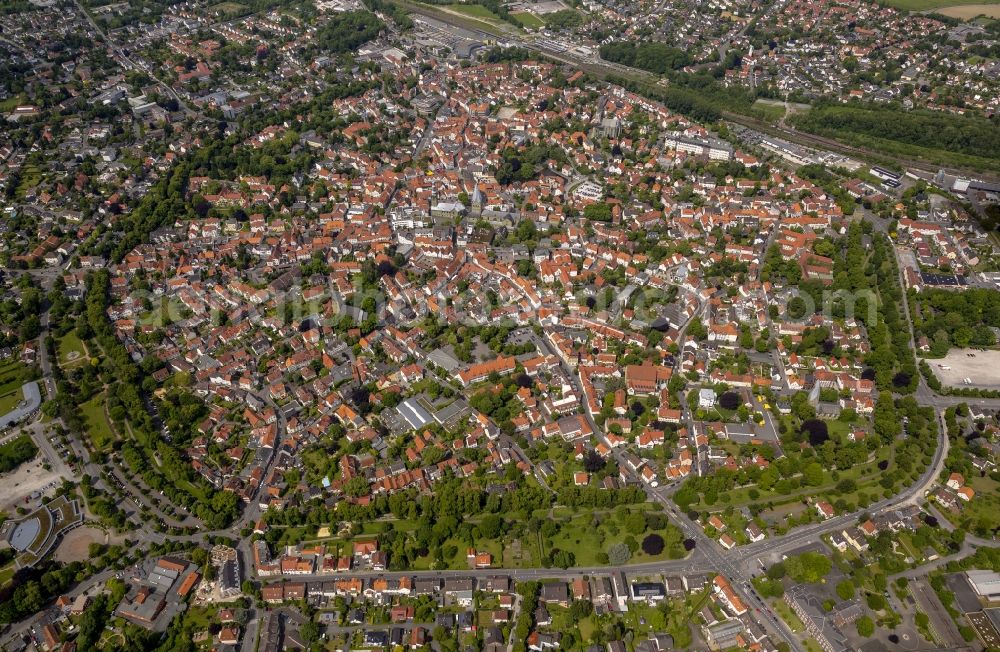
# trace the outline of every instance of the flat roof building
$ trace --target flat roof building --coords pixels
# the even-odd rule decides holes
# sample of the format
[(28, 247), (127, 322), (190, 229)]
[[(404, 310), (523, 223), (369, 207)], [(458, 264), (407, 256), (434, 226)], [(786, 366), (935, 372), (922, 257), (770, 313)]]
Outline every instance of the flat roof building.
[(994, 571), (984, 570), (971, 570), (966, 572), (966, 576), (974, 591), (981, 597), (991, 600), (1000, 600), (1000, 574)]

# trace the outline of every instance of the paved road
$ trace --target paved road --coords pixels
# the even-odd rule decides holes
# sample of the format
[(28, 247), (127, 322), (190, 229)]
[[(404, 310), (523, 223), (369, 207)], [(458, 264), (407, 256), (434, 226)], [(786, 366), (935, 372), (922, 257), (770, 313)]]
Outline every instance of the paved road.
[(54, 354), (57, 352), (48, 352), (47, 341), (50, 334), (49, 327), (49, 311), (47, 308), (40, 317), (41, 331), (38, 340), (38, 353), (40, 366), (42, 374), (42, 383), (46, 392), (46, 399), (51, 400), (55, 399), (57, 395), (57, 387), (52, 376), (50, 354)]
[(257, 640), (260, 623), (260, 616), (254, 608), (250, 613), (250, 617), (245, 626), (245, 630), (241, 639), (240, 652), (254, 652), (257, 648)]

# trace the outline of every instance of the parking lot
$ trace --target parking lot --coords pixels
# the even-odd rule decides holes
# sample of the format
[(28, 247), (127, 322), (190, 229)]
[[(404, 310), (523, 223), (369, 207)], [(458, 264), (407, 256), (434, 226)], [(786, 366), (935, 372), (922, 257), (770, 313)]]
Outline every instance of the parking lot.
[[(930, 367), (944, 385), (955, 386), (965, 386), (1000, 389), (1000, 350), (953, 349), (943, 359), (933, 360), (927, 360)], [(972, 382), (966, 383), (966, 378)]]
[(947, 576), (945, 580), (947, 587), (955, 594), (955, 600), (954, 604), (961, 612), (965, 613), (976, 612), (982, 609), (979, 599), (973, 589), (967, 581), (964, 573), (954, 573)]
[(0, 483), (0, 511), (13, 512), (14, 508), (19, 506), (30, 509), (39, 504), (42, 496), (53, 494), (56, 488), (61, 484), (63, 477), (54, 471), (48, 471), (43, 468), (41, 456), (23, 464), (15, 470), (5, 475)]

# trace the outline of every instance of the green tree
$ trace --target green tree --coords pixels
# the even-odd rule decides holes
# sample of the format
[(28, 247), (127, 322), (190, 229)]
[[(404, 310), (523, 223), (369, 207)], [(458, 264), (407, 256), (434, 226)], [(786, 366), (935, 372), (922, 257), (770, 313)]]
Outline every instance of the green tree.
[(810, 486), (817, 486), (823, 483), (824, 476), (823, 469), (819, 462), (810, 462), (803, 470), (803, 479), (806, 484)]

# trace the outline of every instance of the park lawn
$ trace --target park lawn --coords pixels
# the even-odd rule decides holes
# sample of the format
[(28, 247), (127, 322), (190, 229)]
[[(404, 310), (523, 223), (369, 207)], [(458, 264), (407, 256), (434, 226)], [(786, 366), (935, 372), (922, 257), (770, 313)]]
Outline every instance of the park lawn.
[(115, 649), (126, 646), (124, 637), (120, 632), (108, 630), (102, 632), (100, 639), (94, 649), (104, 650), (105, 649)]
[(64, 368), (68, 368), (78, 366), (87, 360), (87, 351), (84, 343), (72, 330), (58, 340), (57, 345), (58, 355), (60, 366)]
[(630, 557), (629, 564), (670, 559), (671, 540), (677, 538), (679, 532), (669, 529), (654, 531), (646, 531), (640, 535), (628, 532), (624, 527), (619, 526), (617, 534), (612, 534), (606, 525), (613, 517), (609, 514), (598, 528), (593, 526), (593, 512), (588, 510), (568, 521), (560, 524), (560, 529), (553, 539), (545, 542), (546, 551), (555, 548), (572, 552), (575, 557), (575, 566), (594, 566), (601, 565), (598, 555), (617, 543), (623, 542), (629, 534), (633, 534), (639, 543), (650, 534), (658, 534), (664, 538), (666, 544), (663, 551), (656, 555), (649, 555), (639, 549)]
[(823, 648), (820, 646), (816, 640), (812, 638), (807, 638), (804, 642), (806, 648), (808, 652), (823, 652)]
[(835, 439), (839, 436), (845, 436), (852, 431), (856, 427), (853, 423), (842, 421), (838, 419), (833, 419), (831, 420), (824, 420), (827, 425), (828, 433), (831, 439)]
[[(554, 506), (551, 510), (552, 518), (556, 519), (571, 518), (576, 514), (576, 509), (571, 507), (561, 506)], [(549, 510), (543, 509), (536, 511), (535, 516), (547, 517)]]
[(184, 617), (185, 625), (190, 625), (193, 631), (200, 631), (207, 630), (216, 617), (219, 610), (219, 606), (196, 606), (187, 608)]
[[(198, 485), (188, 480), (177, 480), (177, 486), (195, 498), (199, 502), (208, 502), (212, 496)], [(304, 528), (303, 530), (303, 534), (299, 536), (304, 536)]]
[(512, 14), (513, 16), (523, 27), (533, 29), (542, 29), (545, 25), (543, 20), (537, 16), (529, 12), (521, 12)]
[[(281, 534), (278, 539), (277, 546), (291, 545), (295, 545), (308, 539), (312, 528), (300, 527), (286, 527), (281, 529)], [(178, 488), (193, 495), (200, 500), (200, 490), (188, 482), (178, 482)], [(328, 547), (332, 546), (328, 540), (327, 540)]]
[(19, 384), (8, 389), (8, 385), (4, 385), (4, 388), (0, 392), (0, 414), (6, 414), (14, 409), (23, 399), (23, 392)]
[(977, 496), (985, 494), (995, 494), (1000, 486), (1000, 483), (987, 476), (974, 476), (969, 480), (969, 484), (975, 491)]
[(23, 95), (19, 94), (19, 95), (0, 101), (0, 113), (11, 113), (16, 107), (27, 103), (27, 98)]
[(402, 519), (398, 520), (367, 521), (362, 525), (360, 533), (355, 537), (368, 537), (385, 533), (390, 531), (409, 532), (415, 530), (417, 526), (416, 522), (412, 520)]
[(415, 571), (422, 571), (433, 570), (432, 566), (434, 562), (434, 557), (428, 554), (428, 555), (416, 557), (410, 565), (409, 568)]
[[(765, 491), (753, 486), (737, 488), (720, 496), (720, 500), (711, 505), (705, 503), (703, 498), (696, 503), (692, 503), (691, 508), (697, 511), (715, 512), (728, 506), (740, 507), (754, 503), (780, 505), (799, 501), (805, 496), (824, 495), (835, 487), (840, 480), (851, 479), (858, 483), (859, 490), (864, 490), (868, 482), (877, 482), (881, 474), (877, 466), (878, 462), (890, 459), (893, 447), (879, 447), (873, 460), (858, 464), (845, 471), (839, 471), (838, 480), (834, 480), (830, 469), (824, 469), (824, 481), (815, 487), (803, 486), (788, 494), (781, 494), (775, 491)], [(750, 497), (751, 490), (756, 490), (759, 494), (756, 499)], [(853, 494), (846, 494), (845, 498), (849, 499)]]
[(574, 553), (576, 566), (590, 566), (601, 565), (597, 557), (599, 553), (606, 550), (614, 541), (607, 540), (602, 527), (593, 528), (591, 514), (574, 517), (567, 522), (560, 523), (560, 528), (553, 540), (545, 540), (544, 545), (544, 554), (554, 548)]
[(15, 573), (15, 565), (13, 562), (0, 569), (0, 588), (9, 582)]
[(116, 438), (113, 428), (105, 413), (106, 397), (103, 392), (79, 406), (87, 426), (87, 431), (96, 450), (105, 450)]
[(793, 632), (798, 633), (804, 630), (804, 626), (801, 620), (790, 608), (783, 600), (775, 600), (771, 602), (772, 608), (778, 615), (788, 626)]

